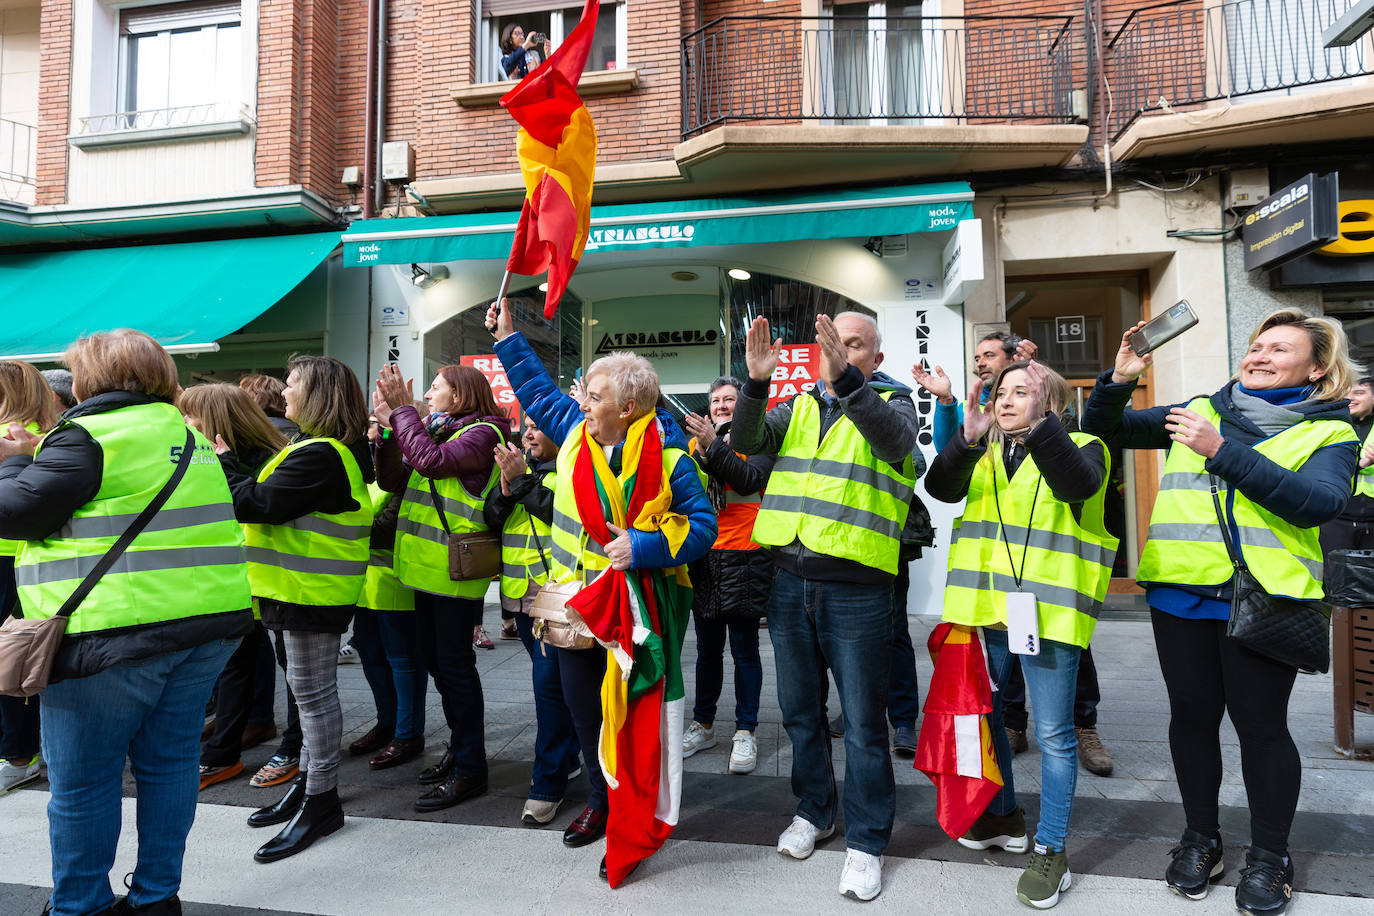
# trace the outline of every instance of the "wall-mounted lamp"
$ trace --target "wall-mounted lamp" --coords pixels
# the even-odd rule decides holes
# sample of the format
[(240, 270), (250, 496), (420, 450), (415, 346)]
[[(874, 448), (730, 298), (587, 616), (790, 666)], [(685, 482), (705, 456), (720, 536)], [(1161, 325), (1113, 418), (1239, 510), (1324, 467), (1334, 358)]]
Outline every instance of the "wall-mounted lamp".
[(443, 265), (434, 265), (428, 270), (413, 262), (411, 266), (412, 271), (411, 282), (420, 289), (428, 289), (440, 281), (446, 279), (450, 276), (449, 269)]
[(538, 286), (539, 292), (547, 292), (549, 284), (546, 280), (545, 282), (541, 282)]
[(881, 237), (871, 237), (864, 243), (863, 247), (872, 254), (879, 258), (883, 258), (883, 243)]
[(750, 272), (742, 268), (732, 268), (727, 270), (727, 274), (729, 277), (738, 281), (744, 281), (749, 280), (752, 276)]

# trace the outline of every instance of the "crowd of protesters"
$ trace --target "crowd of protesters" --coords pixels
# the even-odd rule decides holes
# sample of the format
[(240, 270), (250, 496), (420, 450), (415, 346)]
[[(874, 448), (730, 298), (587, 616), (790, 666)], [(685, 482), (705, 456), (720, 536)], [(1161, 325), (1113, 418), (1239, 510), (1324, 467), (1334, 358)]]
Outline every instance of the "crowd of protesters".
[[(569, 848), (593, 844), (617, 821), (651, 837), (676, 823), (682, 759), (716, 745), (727, 646), (735, 677), (729, 773), (754, 771), (762, 687), (761, 631), (771, 640), (797, 809), (776, 842), (779, 854), (805, 860), (844, 823), (840, 893), (858, 901), (876, 898), (897, 812), (892, 755), (915, 755), (918, 694), (906, 606), (913, 533), (929, 520), (918, 494), (963, 507), (952, 534), (942, 615), (986, 644), (991, 750), (1003, 783), (957, 842), (1029, 857), (1015, 892), (1022, 904), (1049, 909), (1071, 885), (1070, 840), (1077, 767), (1110, 776), (1113, 760), (1097, 734), (1098, 676), (1089, 648), (1119, 546), (1105, 517), (1113, 454), (1124, 448), (1168, 449), (1140, 568), (1170, 706), (1169, 738), (1185, 822), (1164, 877), (1169, 890), (1199, 900), (1222, 872), (1220, 724), (1226, 713), (1237, 728), (1251, 816), (1250, 843), (1235, 900), (1244, 913), (1281, 913), (1296, 881), (1287, 841), (1298, 799), (1301, 763), (1286, 722), (1297, 667), (1257, 653), (1226, 635), (1233, 581), (1232, 539), (1268, 593), (1320, 600), (1324, 549), (1368, 545), (1374, 488), (1351, 482), (1374, 458), (1368, 438), (1374, 380), (1360, 378), (1339, 323), (1284, 309), (1260, 322), (1232, 381), (1187, 403), (1129, 410), (1136, 381), (1151, 365), (1123, 339), (1077, 418), (1065, 379), (1037, 360), (1035, 344), (1000, 332), (976, 342), (969, 399), (961, 406), (941, 368), (911, 367), (915, 381), (935, 398), (935, 458), (926, 474), (912, 389), (883, 372), (882, 338), (875, 320), (855, 311), (815, 319), (820, 374), (815, 388), (769, 408), (768, 393), (782, 346), (762, 317), (747, 327), (744, 376), (711, 382), (704, 416), (664, 410), (654, 365), (629, 352), (599, 358), (569, 394), (559, 389), (501, 302), (486, 321), (527, 420), (515, 433), (482, 372), (444, 365), (420, 400), (396, 366), (384, 366), (370, 391), (336, 358), (298, 356), (285, 375), (181, 388), (172, 358), (151, 337), (128, 329), (81, 338), (66, 353), (68, 372), (0, 362), (0, 614), (45, 620), (76, 605), (41, 698), (0, 697), (0, 795), (48, 776), (54, 914), (178, 913), (182, 860), (199, 790), (242, 774), (244, 749), (275, 737), (276, 668), (285, 669), (287, 719), (278, 748), (250, 782), (282, 793), (247, 817), (249, 826), (280, 828), (253, 856), (263, 864), (293, 856), (346, 824), (337, 786), (344, 731), (336, 668), (346, 631), (375, 700), (375, 725), (346, 748), (376, 770), (414, 765), (417, 812), (452, 807), (488, 791), (483, 691), (476, 663), (485, 594), (497, 579), (506, 637), (519, 638), (530, 660), (536, 736), (524, 824), (553, 823), (572, 779), (585, 772), (591, 792), (562, 832)], [(126, 762), (137, 787), (139, 858), (124, 899), (110, 889)], [(648, 686), (662, 704), (661, 771), (648, 772), (622, 742)], [(1011, 757), (1026, 748), (1029, 721), (1041, 753), (1039, 818), (1032, 832), (1015, 793)], [(441, 756), (425, 765), (425, 706), (432, 677), (449, 735)], [(616, 887), (657, 844), (626, 852), (608, 843), (600, 874)], [(695, 697), (685, 696), (680, 661), (689, 610), (696, 633)], [(457, 554), (493, 549), (499, 535), (499, 571), (465, 575)], [(845, 742), (843, 793), (832, 766), (831, 736)]]

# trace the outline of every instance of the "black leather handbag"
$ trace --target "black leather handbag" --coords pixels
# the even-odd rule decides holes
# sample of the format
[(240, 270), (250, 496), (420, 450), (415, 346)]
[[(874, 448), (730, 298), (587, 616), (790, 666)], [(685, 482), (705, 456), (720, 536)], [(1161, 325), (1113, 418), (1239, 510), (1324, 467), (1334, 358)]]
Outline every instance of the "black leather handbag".
[(1330, 662), (1330, 607), (1325, 601), (1306, 601), (1268, 594), (1251, 574), (1234, 542), (1219, 499), (1217, 477), (1210, 475), (1210, 489), (1223, 539), (1235, 570), (1231, 608), (1226, 635), (1252, 651), (1308, 673), (1327, 672)]

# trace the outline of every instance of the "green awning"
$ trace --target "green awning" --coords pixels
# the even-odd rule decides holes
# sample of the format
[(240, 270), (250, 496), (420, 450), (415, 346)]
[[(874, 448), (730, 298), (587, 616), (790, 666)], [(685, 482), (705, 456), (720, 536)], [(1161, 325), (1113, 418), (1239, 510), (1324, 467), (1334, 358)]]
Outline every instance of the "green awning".
[(5, 322), (0, 323), (0, 358), (55, 359), (77, 336), (124, 327), (142, 330), (166, 346), (193, 347), (207, 345), (243, 327), (291, 291), (338, 246), (339, 232), (131, 247), (76, 250), (0, 256), (0, 300), (6, 304)]
[[(972, 215), (973, 192), (966, 182), (949, 182), (856, 190), (835, 190), (802, 194), (770, 195), (592, 207), (591, 234), (584, 257), (593, 258), (605, 252), (651, 248), (718, 246), (947, 231)], [(342, 237), (344, 266), (508, 258), (519, 212), (375, 220), (354, 222)]]

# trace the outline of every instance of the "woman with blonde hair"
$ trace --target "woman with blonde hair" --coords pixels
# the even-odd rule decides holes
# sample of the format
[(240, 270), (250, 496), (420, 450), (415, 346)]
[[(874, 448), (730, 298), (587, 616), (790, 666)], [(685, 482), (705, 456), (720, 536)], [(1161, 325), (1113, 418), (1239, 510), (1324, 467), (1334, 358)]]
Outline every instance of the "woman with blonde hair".
[[(0, 698), (0, 796), (40, 778), (39, 704), (36, 698), (26, 699), (4, 696)], [(0, 360), (0, 435), (13, 423), (25, 428), (32, 435), (42, 435), (57, 424), (58, 412), (52, 391), (41, 373), (28, 362)], [(15, 589), (14, 563), (19, 544), (12, 540), (0, 540), (0, 624), (9, 616), (22, 617)]]
[[(992, 397), (984, 404), (978, 379), (968, 399), (961, 429), (939, 453), (926, 476), (927, 492), (942, 502), (966, 501), (961, 523), (950, 551), (943, 617), (948, 622), (982, 629), (991, 674), (998, 688), (993, 694), (990, 730), (1003, 781), (1002, 789), (958, 842), (968, 848), (1023, 853), (1031, 849), (1023, 813), (1015, 798), (1011, 747), (1002, 719), (1001, 691), (1009, 678), (1012, 653), (1019, 654), (1041, 752), (1041, 804), (1032, 857), (1017, 884), (1017, 899), (1040, 910), (1052, 907), (1071, 883), (1067, 845), (1078, 767), (1073, 713), (1077, 669), (1081, 652), (1088, 647), (1110, 578), (1117, 542), (1105, 529), (1103, 506), (1111, 456), (1097, 436), (1068, 431), (1061, 421), (1071, 391), (1065, 379), (1040, 363), (1019, 361), (1004, 367), (994, 380)], [(1028, 619), (1013, 618), (1014, 608), (1029, 609)]]
[[(1144, 410), (1127, 409), (1136, 383), (1152, 362), (1135, 354), (1127, 340), (1142, 324), (1124, 333), (1114, 368), (1101, 375), (1086, 406), (1083, 425), (1115, 447), (1169, 450), (1136, 579), (1146, 590), (1160, 665), (1170, 701), (1169, 741), (1187, 825), (1164, 877), (1170, 891), (1201, 900), (1223, 870), (1218, 798), (1223, 769), (1219, 730), (1224, 713), (1237, 731), (1251, 818), (1251, 843), (1236, 891), (1236, 907), (1246, 913), (1279, 913), (1287, 907), (1295, 881), (1287, 844), (1301, 785), (1301, 759), (1287, 727), (1288, 705), (1298, 666), (1266, 656), (1226, 634), (1236, 570), (1230, 556), (1236, 548), (1255, 580), (1267, 593), (1315, 603), (1324, 597), (1318, 526), (1338, 516), (1350, 497), (1359, 449), (1345, 395), (1357, 374), (1342, 327), (1335, 320), (1285, 308), (1268, 315), (1253, 331), (1236, 375), (1212, 395)], [(1230, 537), (1220, 527), (1224, 515)]]
[[(225, 443), (249, 473), (255, 474), (288, 442), (249, 393), (231, 384), (210, 383), (184, 389), (178, 399), (178, 406), (187, 422), (211, 441), (218, 439)], [(262, 640), (266, 633), (258, 619), (253, 633), (246, 636), (229, 660), (217, 683), (213, 730), (202, 750), (200, 773), (200, 789), (231, 779), (243, 770), (241, 755), (249, 722)]]
[(0, 445), (0, 537), (25, 540), (16, 562), (16, 580), (26, 617), (45, 619), (57, 614), (83, 581), (82, 570), (92, 568), (161, 492), (166, 503), (118, 560), (117, 573), (101, 576), (71, 614), (42, 701), (42, 741), (51, 792), (48, 816), (54, 886), (50, 903), (54, 916), (74, 916), (107, 911), (117, 904), (109, 880), (122, 822), (122, 774), (128, 764), (136, 782), (138, 853), (128, 896), (120, 905), (134, 911), (177, 912), (186, 839), (195, 815), (199, 733), (212, 685), (238, 642), (253, 628), (242, 529), (234, 521), (229, 490), (209, 442), (188, 427), (173, 402), (179, 388), (174, 360), (154, 339), (138, 331), (120, 330), (79, 339), (66, 351), (77, 404), (42, 441), (13, 423)]
[(232, 491), (236, 517), (247, 525), (249, 577), (266, 628), (282, 632), (287, 656), (287, 679), (299, 706), (303, 736), (300, 766), (302, 773), (278, 802), (258, 810), (247, 819), (251, 827), (289, 824), (254, 854), (262, 864), (292, 856), (344, 825), (337, 789), (342, 721), (336, 670), (340, 636), (351, 622), (367, 566), (372, 507), (366, 485), (373, 476), (365, 437), (367, 416), (362, 389), (350, 367), (334, 357), (306, 356), (292, 360), (284, 392), (287, 418), (297, 423), (303, 434), (253, 474), (219, 435), (215, 441)]

